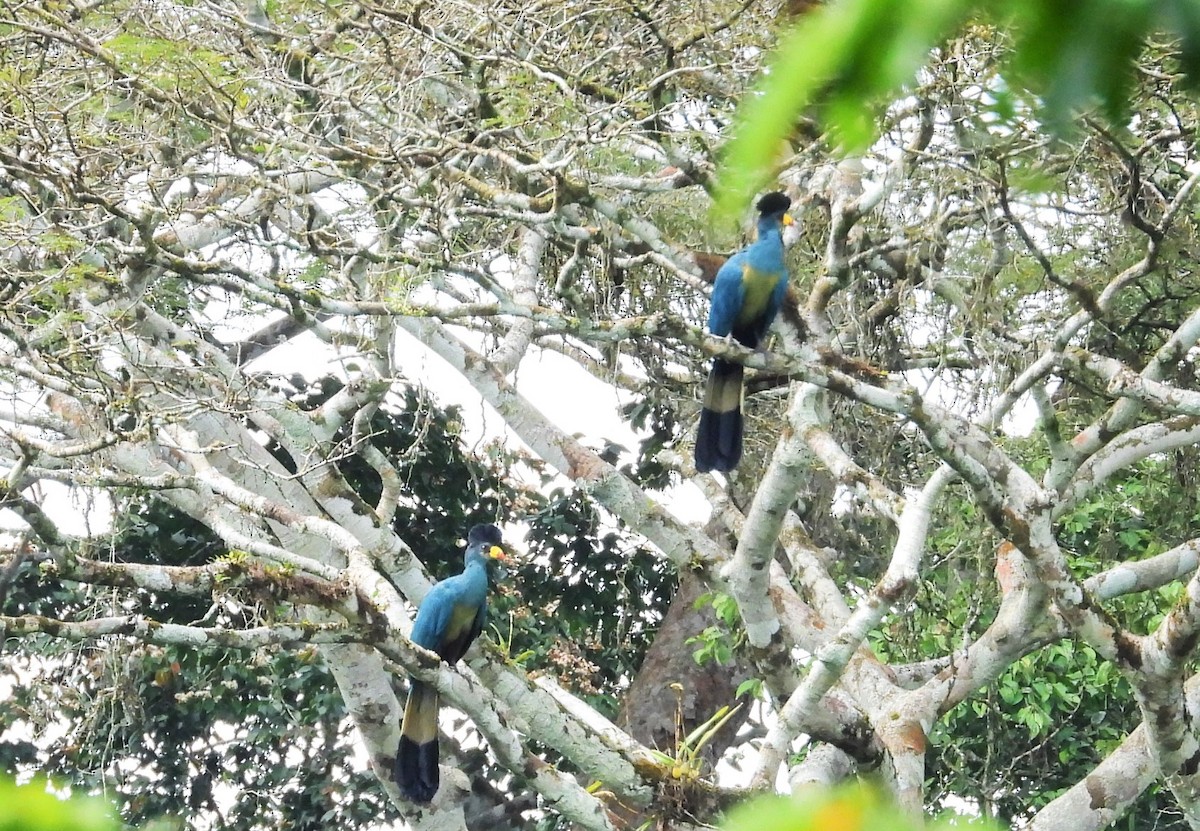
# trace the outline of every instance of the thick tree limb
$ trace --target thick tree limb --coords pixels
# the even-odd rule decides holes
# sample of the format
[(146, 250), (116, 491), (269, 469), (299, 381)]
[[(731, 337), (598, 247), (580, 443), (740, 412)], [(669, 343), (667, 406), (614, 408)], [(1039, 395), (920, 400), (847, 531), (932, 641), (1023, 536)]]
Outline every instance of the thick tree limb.
[(125, 636), (149, 643), (199, 648), (257, 649), (274, 645), (289, 646), (369, 641), (370, 634), (368, 629), (342, 624), (315, 624), (295, 623), (240, 629), (200, 627), (158, 622), (138, 615), (93, 618), (83, 621), (63, 621), (35, 615), (0, 616), (0, 631), (7, 637), (19, 637), (37, 633), (72, 641), (82, 641), (112, 636)]

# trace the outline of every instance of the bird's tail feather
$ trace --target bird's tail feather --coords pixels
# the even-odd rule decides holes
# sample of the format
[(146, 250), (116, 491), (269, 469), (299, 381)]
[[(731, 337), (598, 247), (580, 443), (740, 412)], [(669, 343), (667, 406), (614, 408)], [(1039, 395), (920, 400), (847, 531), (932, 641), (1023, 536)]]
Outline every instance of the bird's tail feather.
[(727, 472), (735, 468), (742, 454), (743, 419), (741, 408), (743, 369), (741, 364), (715, 359), (707, 380), (695, 447), (695, 457), (696, 469), (700, 472), (715, 470)]
[(439, 756), (437, 726), (439, 702), (436, 690), (417, 681), (413, 681), (406, 704), (394, 769), (394, 778), (402, 794), (411, 801), (422, 804), (429, 803), (438, 790), (439, 784), (438, 760)]

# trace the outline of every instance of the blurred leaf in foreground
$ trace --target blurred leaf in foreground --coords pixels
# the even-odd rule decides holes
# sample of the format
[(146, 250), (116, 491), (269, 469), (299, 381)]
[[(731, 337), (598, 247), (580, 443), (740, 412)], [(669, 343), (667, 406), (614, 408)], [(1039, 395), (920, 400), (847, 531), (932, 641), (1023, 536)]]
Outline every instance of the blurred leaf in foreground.
[(1137, 57), (1149, 38), (1166, 37), (1177, 52), (1181, 72), (1194, 84), (1200, 83), (1200, 5), (1192, 0), (1072, 0), (1065, 2), (1030, 0), (1002, 4), (977, 0), (835, 0), (805, 15), (782, 39), (761, 87), (742, 104), (733, 139), (726, 149), (716, 203), (719, 215), (735, 216), (770, 177), (784, 141), (793, 133), (797, 119), (814, 107), (822, 128), (846, 152), (862, 151), (876, 136), (875, 108), (901, 97), (933, 50), (972, 19), (994, 26), (998, 36), (1009, 40), (1008, 58), (998, 72), (1040, 98), (1039, 118), (1053, 131), (1067, 132), (1079, 111), (1095, 107), (1117, 127), (1127, 111)]

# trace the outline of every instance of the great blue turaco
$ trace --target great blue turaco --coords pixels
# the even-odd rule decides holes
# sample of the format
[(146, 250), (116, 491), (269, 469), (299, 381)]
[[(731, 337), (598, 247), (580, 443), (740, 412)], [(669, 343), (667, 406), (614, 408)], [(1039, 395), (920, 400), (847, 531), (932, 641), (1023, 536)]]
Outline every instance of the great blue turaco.
[[(756, 240), (729, 258), (718, 271), (714, 281), (708, 325), (711, 333), (721, 337), (731, 336), (745, 347), (758, 348), (784, 301), (788, 282), (781, 228), (794, 222), (787, 211), (792, 201), (780, 191), (763, 195), (756, 205), (759, 214)], [(732, 471), (741, 460), (743, 442), (743, 422), (742, 409), (743, 365), (716, 358), (708, 375), (695, 446), (695, 464), (698, 471)]]
[[(470, 528), (462, 572), (435, 585), (420, 604), (410, 637), (413, 643), (436, 653), (452, 665), (459, 660), (482, 630), (486, 619), (489, 561), (505, 560), (500, 531), (495, 525), (481, 524)], [(438, 726), (439, 696), (434, 688), (412, 679), (401, 725), (401, 735), (395, 761), (394, 778), (402, 794), (414, 803), (429, 803), (439, 788), (438, 753)]]

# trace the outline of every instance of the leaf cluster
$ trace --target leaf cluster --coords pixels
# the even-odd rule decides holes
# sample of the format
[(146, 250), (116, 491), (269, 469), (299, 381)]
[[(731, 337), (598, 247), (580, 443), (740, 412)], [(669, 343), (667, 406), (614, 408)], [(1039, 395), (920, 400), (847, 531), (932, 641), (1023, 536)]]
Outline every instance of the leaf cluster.
[(1011, 101), (1011, 91), (1030, 90), (1036, 98), (1038, 120), (1062, 134), (1072, 129), (1080, 112), (1097, 108), (1115, 126), (1125, 121), (1137, 70), (1136, 61), (1148, 39), (1164, 38), (1174, 44), (1178, 70), (1194, 84), (1200, 82), (1200, 9), (1189, 0), (1074, 0), (1065, 3), (1042, 0), (996, 3), (985, 0), (837, 0), (808, 13), (781, 40), (771, 68), (761, 85), (761, 94), (747, 99), (740, 110), (736, 135), (726, 151), (717, 209), (727, 216), (739, 210), (768, 177), (781, 145), (795, 131), (797, 119), (814, 115), (831, 133), (836, 143), (851, 151), (863, 150), (877, 135), (877, 110), (911, 90), (931, 52), (956, 35), (968, 21), (985, 28), (1007, 45), (995, 91), (1001, 101)]
[[(0, 708), (4, 723), (26, 722), (35, 732), (33, 742), (10, 735), (0, 742), (0, 765), (14, 773), (33, 768), (60, 773), (85, 789), (107, 783), (118, 796), (124, 818), (131, 823), (193, 811), (220, 816), (222, 825), (231, 829), (365, 827), (391, 812), (370, 774), (354, 762), (351, 725), (335, 684), (315, 650), (270, 650), (248, 657), (223, 650), (191, 650), (108, 640), (80, 649), (65, 649), (54, 641), (27, 642), (14, 697)], [(562, 490), (541, 491), (516, 484), (511, 469), (518, 458), (499, 449), (482, 456), (467, 451), (458, 435), (461, 413), (436, 406), (428, 394), (414, 387), (396, 387), (398, 399), (381, 408), (373, 419), (371, 441), (397, 464), (406, 491), (393, 525), (436, 577), (458, 573), (462, 566), (461, 538), (474, 522), (528, 522), (527, 557), (501, 580), (492, 602), (491, 621), (507, 639), (507, 650), (529, 669), (548, 669), (602, 709), (614, 714), (619, 689), (636, 670), (674, 586), (674, 576), (644, 546), (630, 545), (588, 498)], [(237, 626), (258, 624), (278, 613), (234, 592), (215, 599), (139, 589), (103, 591), (60, 581), (27, 562), (9, 588), (7, 611), (70, 618), (89, 609), (119, 606), (161, 622)], [(115, 561), (195, 567), (233, 556), (205, 525), (147, 493), (126, 494), (104, 555)], [(376, 472), (357, 455), (332, 453), (344, 477), (367, 505), (379, 500), (381, 483)], [(327, 379), (307, 387), (294, 401), (302, 409), (314, 408), (337, 392), (341, 384)], [(38, 736), (65, 730), (65, 739), (48, 743)]]

